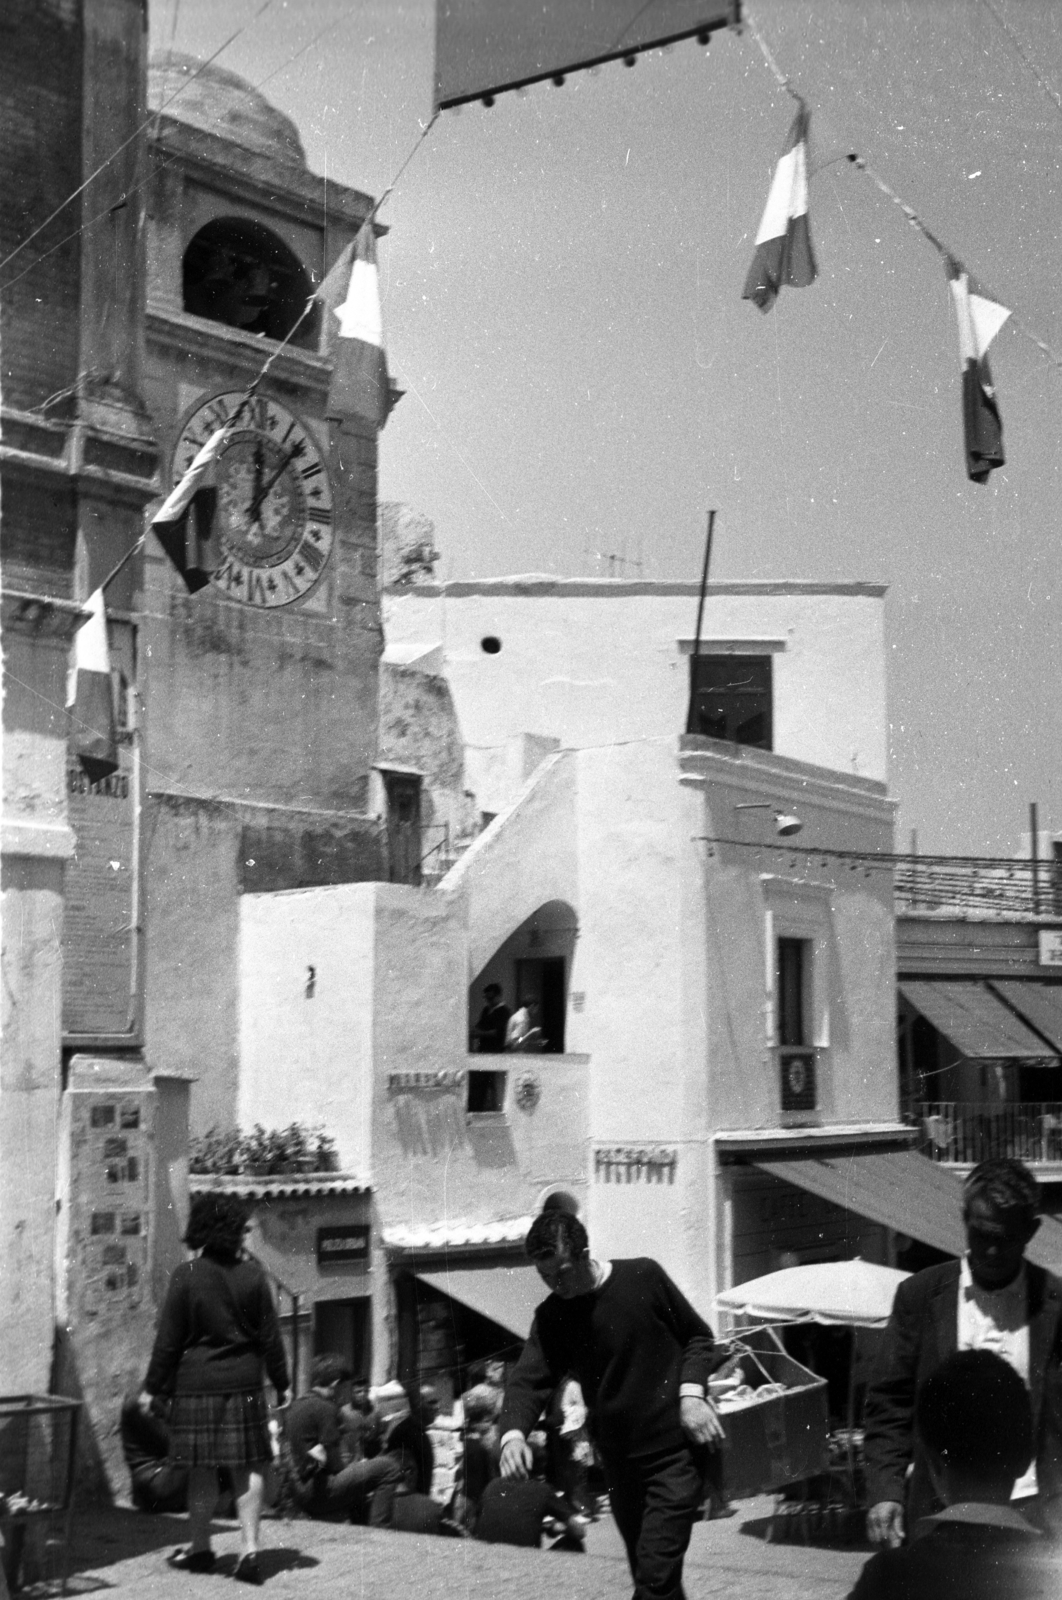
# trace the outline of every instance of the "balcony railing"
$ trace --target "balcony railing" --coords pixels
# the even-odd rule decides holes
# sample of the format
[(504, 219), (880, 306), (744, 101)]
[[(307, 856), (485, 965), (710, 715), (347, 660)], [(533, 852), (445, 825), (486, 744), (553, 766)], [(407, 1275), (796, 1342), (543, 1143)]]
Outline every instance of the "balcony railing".
[(922, 1136), (918, 1147), (933, 1160), (947, 1164), (972, 1165), (991, 1157), (1014, 1156), (1028, 1163), (1062, 1163), (1062, 1101), (1001, 1104), (969, 1102), (918, 1102), (909, 1109), (906, 1119), (918, 1127)]
[(1055, 919), (1062, 915), (1062, 861), (1022, 859), (898, 855), (892, 858), (895, 905), (899, 913), (937, 912), (1028, 920), (1043, 917)]

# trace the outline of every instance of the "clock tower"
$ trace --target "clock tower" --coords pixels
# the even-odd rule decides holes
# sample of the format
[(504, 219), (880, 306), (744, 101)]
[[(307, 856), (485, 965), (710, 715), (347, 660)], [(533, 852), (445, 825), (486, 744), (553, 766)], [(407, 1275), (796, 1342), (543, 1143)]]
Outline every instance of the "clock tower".
[[(303, 317), (309, 297), (371, 211), (372, 198), (309, 172), (295, 125), (233, 73), (173, 53), (151, 65), (152, 173), (148, 204), (147, 400), (160, 438), (162, 490), (177, 482), (206, 438), (239, 411), (216, 467), (215, 562), (210, 583), (190, 595), (153, 534), (147, 536), (139, 595), (137, 680), (142, 721), (139, 829), (142, 892), (144, 1044), (153, 1072), (193, 1076), (192, 1131), (238, 1120), (238, 952), (242, 895), (381, 877), (379, 827), (368, 814), (370, 770), (376, 754), (377, 680), (382, 638), (376, 580), (376, 431), (370, 422), (329, 423), (324, 416), (330, 372), (319, 306)], [(248, 404), (243, 397), (271, 356), (276, 356)]]

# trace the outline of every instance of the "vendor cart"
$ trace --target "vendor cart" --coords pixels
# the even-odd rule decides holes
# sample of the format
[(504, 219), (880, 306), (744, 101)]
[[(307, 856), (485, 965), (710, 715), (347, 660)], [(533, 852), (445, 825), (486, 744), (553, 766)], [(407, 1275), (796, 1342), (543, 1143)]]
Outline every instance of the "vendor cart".
[[(897, 1287), (909, 1273), (856, 1259), (792, 1267), (738, 1285), (716, 1296), (719, 1310), (761, 1326), (754, 1331), (740, 1327), (734, 1335), (741, 1345), (770, 1332), (781, 1347), (778, 1328), (808, 1322), (859, 1329), (882, 1329), (888, 1321)], [(803, 1498), (777, 1497), (768, 1538), (847, 1540), (861, 1537), (864, 1523), (862, 1436), (855, 1414), (855, 1342), (854, 1338), (849, 1372), (846, 1425), (828, 1435), (824, 1383), (819, 1397), (822, 1408), (822, 1447), (817, 1465), (810, 1471), (793, 1474), (790, 1484), (802, 1479), (807, 1489)], [(763, 1489), (777, 1489), (783, 1486), (763, 1484)]]

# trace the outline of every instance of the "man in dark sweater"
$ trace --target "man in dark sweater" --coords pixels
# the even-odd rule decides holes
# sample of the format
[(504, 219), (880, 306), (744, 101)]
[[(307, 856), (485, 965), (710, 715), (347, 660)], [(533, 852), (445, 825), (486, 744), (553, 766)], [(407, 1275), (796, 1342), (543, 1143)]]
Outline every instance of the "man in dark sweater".
[(298, 1507), (314, 1518), (361, 1520), (367, 1506), (370, 1526), (386, 1526), (390, 1510), (390, 1495), (376, 1496), (377, 1489), (392, 1487), (401, 1481), (401, 1471), (395, 1459), (386, 1455), (344, 1463), (341, 1447), (337, 1390), (348, 1374), (340, 1357), (324, 1353), (314, 1358), (311, 1367), (311, 1391), (291, 1403), (284, 1423), (285, 1437), (291, 1459), (291, 1493)]
[(527, 1438), (561, 1380), (570, 1374), (580, 1382), (608, 1486), (612, 1512), (626, 1547), (637, 1600), (682, 1600), (682, 1561), (702, 1502), (706, 1456), (723, 1442), (723, 1425), (706, 1395), (708, 1376), (725, 1362), (729, 1351), (716, 1345), (712, 1332), (656, 1261), (644, 1258), (600, 1263), (590, 1258), (586, 1230), (575, 1215), (547, 1210), (533, 1222), (524, 1247), (551, 1293), (537, 1309), (531, 1332), (507, 1386), (499, 1424), (502, 1478), (527, 1479), (534, 1459)]

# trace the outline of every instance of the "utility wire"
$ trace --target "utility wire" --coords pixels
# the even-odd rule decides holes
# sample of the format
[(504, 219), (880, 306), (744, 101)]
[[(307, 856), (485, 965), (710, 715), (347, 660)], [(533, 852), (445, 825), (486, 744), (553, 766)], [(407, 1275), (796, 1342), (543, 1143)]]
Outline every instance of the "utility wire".
[[(849, 163), (870, 178), (877, 188), (901, 210), (909, 223), (938, 253), (944, 260), (953, 262), (964, 271), (968, 270), (958, 256), (934, 234), (917, 214), (857, 152), (851, 152), (848, 156)], [(1032, 343), (1058, 368), (1062, 368), (1062, 358), (1041, 338), (1025, 326), (1021, 319), (1011, 310), (1010, 321), (1015, 330)], [(987, 297), (997, 300), (1001, 304), (1006, 304), (1005, 298), (990, 290), (978, 279), (980, 291)]]
[(1000, 14), (991, 0), (981, 0), (982, 5), (991, 15), (1000, 29), (1009, 40), (1019, 58), (1043, 91), (1053, 103), (1058, 111), (1062, 115), (1062, 99), (1057, 92), (1046, 80), (1028, 54), (1020, 39), (1011, 27)]
[(0, 271), (35, 238), (75, 199), (131, 144), (144, 133), (150, 125), (212, 62), (253, 24), (267, 10), (274, 4), (276, 0), (263, 0), (262, 4), (252, 18), (238, 29), (179, 86), (159, 110), (151, 113), (123, 143), (116, 148), (60, 205), (4, 258), (0, 262)]

